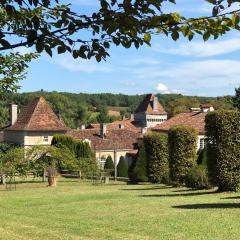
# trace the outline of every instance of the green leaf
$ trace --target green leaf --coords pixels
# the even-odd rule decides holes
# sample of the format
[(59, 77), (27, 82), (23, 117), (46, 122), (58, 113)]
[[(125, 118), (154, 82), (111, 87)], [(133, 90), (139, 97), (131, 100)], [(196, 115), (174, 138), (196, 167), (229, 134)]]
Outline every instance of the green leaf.
[(171, 35), (172, 39), (175, 41), (177, 41), (179, 38), (179, 33), (177, 31), (173, 31)]
[(210, 37), (210, 31), (207, 30), (203, 35), (204, 42), (205, 41), (207, 41)]
[(57, 50), (58, 50), (58, 54), (61, 54), (66, 52), (66, 48), (63, 46), (59, 46)]
[(152, 42), (151, 41), (151, 35), (148, 33), (144, 33), (144, 41), (148, 43)]

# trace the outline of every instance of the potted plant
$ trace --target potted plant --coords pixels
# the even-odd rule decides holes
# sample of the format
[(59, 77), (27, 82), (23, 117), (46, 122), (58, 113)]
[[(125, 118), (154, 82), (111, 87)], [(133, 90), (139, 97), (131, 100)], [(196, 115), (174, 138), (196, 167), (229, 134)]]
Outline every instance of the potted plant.
[(47, 174), (49, 187), (56, 187), (57, 183), (57, 181), (59, 174), (55, 167), (51, 166), (50, 165), (47, 169)]

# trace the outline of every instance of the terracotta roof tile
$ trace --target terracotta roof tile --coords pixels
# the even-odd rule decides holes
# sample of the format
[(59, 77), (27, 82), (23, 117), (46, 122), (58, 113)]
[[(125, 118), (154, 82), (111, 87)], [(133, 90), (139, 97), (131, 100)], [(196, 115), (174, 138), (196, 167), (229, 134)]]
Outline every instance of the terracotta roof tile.
[(154, 131), (168, 131), (172, 126), (179, 125), (184, 125), (192, 127), (196, 129), (197, 129), (200, 134), (205, 134), (205, 117), (207, 114), (208, 113), (200, 112), (192, 112), (188, 113), (182, 113), (175, 116), (166, 121), (161, 124), (159, 124), (155, 127), (151, 129)]
[(135, 113), (141, 113), (150, 114), (159, 115), (163, 115), (167, 114), (163, 107), (159, 102), (158, 100), (157, 105), (157, 106), (156, 110), (153, 110), (153, 105), (154, 95), (152, 94), (147, 94), (143, 101), (140, 104), (136, 110)]
[(83, 140), (87, 139), (91, 141), (91, 147), (95, 150), (104, 150), (125, 149), (132, 150), (137, 148), (138, 139), (142, 136), (139, 132), (132, 131), (125, 129), (115, 129), (107, 130), (107, 133), (105, 138), (104, 139), (100, 137), (99, 133), (99, 129), (95, 128), (96, 129), (82, 129), (84, 130), (77, 129), (73, 129), (68, 131), (67, 134), (68, 134), (76, 139), (80, 139)]
[[(139, 132), (141, 130), (135, 126), (136, 122), (135, 124), (134, 120), (130, 119), (123, 119), (125, 120), (120, 120), (112, 122), (113, 123), (108, 123), (107, 126), (107, 130), (115, 129), (116, 130), (120, 128), (120, 125), (123, 125), (124, 127), (124, 129), (129, 129), (127, 130), (135, 131)], [(100, 124), (89, 124), (91, 125), (87, 126), (87, 129), (100, 129)]]
[(18, 116), (16, 123), (12, 126), (4, 130), (21, 131), (65, 131), (68, 129), (67, 128), (63, 122), (59, 120), (59, 119), (53, 111), (49, 106), (43, 97), (40, 97), (36, 98), (25, 107)]

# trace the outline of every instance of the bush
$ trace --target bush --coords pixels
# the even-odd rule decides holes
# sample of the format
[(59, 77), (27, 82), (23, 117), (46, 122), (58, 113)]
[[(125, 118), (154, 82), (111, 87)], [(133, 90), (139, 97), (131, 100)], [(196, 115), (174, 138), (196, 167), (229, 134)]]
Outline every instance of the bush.
[(153, 182), (154, 183), (168, 183), (169, 177), (169, 164), (168, 157), (169, 159), (168, 150), (168, 143), (167, 136), (162, 134), (157, 133), (153, 133), (148, 135), (144, 138), (144, 141), (148, 163), (148, 173), (149, 181)]
[(94, 153), (92, 151), (90, 146), (88, 142), (80, 141), (76, 141), (75, 144), (75, 148), (74, 146), (76, 157), (79, 158), (89, 158), (94, 157)]
[(206, 117), (206, 123), (207, 147), (207, 163), (210, 181), (219, 188), (219, 191), (238, 191), (240, 184), (240, 123), (240, 111), (228, 111), (223, 111), (209, 113)]
[(119, 162), (117, 166), (117, 177), (128, 177), (128, 168), (126, 164), (125, 160), (123, 156), (121, 156)]
[(52, 145), (59, 148), (63, 147), (68, 148), (71, 152), (75, 153), (76, 151), (76, 143), (74, 139), (70, 136), (63, 134), (56, 134), (55, 136), (54, 134), (51, 144)]
[(210, 188), (210, 185), (208, 180), (207, 167), (203, 165), (197, 165), (191, 168), (186, 176), (186, 179), (185, 183), (187, 187), (194, 189), (206, 189)]
[(170, 178), (176, 185), (185, 183), (185, 178), (188, 173), (189, 169), (197, 164), (197, 133), (196, 129), (186, 126), (181, 125), (170, 128), (168, 135), (169, 149), (169, 158), (170, 174)]
[(143, 144), (141, 144), (139, 148), (139, 150), (135, 166), (133, 172), (133, 174), (131, 180), (134, 182), (147, 182), (148, 180), (147, 163), (147, 158), (146, 154), (145, 145)]
[(81, 171), (81, 174), (83, 178), (92, 177), (90, 176), (94, 176), (99, 173), (99, 168), (97, 162), (95, 158), (79, 158), (78, 161), (78, 166)]
[(113, 161), (111, 156), (109, 155), (106, 160), (105, 164), (104, 165), (104, 169), (111, 170), (115, 169)]
[(198, 151), (197, 165), (198, 164), (207, 165), (207, 153), (206, 149), (202, 149)]

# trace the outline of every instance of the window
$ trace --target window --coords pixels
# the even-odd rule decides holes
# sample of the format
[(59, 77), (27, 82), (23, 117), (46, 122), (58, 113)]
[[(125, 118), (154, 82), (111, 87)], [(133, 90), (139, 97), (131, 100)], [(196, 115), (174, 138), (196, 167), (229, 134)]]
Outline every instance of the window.
[(200, 149), (204, 149), (205, 147), (205, 139), (203, 138), (201, 139), (200, 140)]
[(43, 142), (48, 142), (48, 136), (43, 136)]

